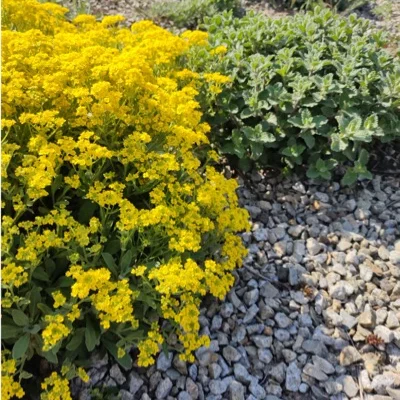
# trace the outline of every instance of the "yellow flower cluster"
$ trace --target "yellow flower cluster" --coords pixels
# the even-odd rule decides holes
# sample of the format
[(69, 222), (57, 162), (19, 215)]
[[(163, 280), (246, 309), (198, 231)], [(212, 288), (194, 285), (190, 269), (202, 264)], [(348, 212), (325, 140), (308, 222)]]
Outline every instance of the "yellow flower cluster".
[(1, 377), (1, 400), (9, 400), (16, 397), (22, 399), (25, 393), (21, 386), (19, 382), (15, 380), (14, 376), (16, 375), (17, 370), (16, 361), (12, 359), (8, 358), (10, 356), (9, 352), (2, 350)]
[(61, 376), (54, 371), (50, 376), (45, 379), (41, 386), (44, 391), (41, 395), (41, 400), (61, 400), (59, 399), (68, 400), (72, 400), (69, 387), (69, 382), (66, 378)]
[[(111, 322), (122, 323), (130, 323), (133, 328), (137, 328), (138, 324), (137, 320), (133, 317), (133, 303), (137, 294), (129, 288), (129, 283), (128, 279), (123, 279), (116, 282), (111, 281), (111, 274), (109, 270), (105, 268), (85, 271), (79, 266), (72, 266), (65, 276), (72, 276), (75, 281), (71, 289), (71, 296), (80, 299), (90, 299), (94, 307), (99, 312), (98, 316), (104, 329), (108, 329)], [(95, 292), (90, 294), (88, 292)]]
[[(216, 158), (215, 153), (207, 150), (209, 126), (203, 122), (197, 97), (205, 81), (215, 95), (229, 79), (218, 74), (197, 74), (184, 67), (184, 57), (193, 46), (207, 46), (207, 33), (195, 31), (176, 36), (148, 21), (137, 22), (130, 29), (117, 27), (122, 17), (106, 17), (99, 23), (93, 16), (81, 15), (69, 24), (63, 16), (67, 10), (54, 4), (40, 4), (33, 0), (3, 0), (2, 65), (2, 126), (3, 130), (2, 169), (3, 286), (8, 307), (13, 307), (36, 286), (43, 287), (43, 280), (50, 290), (43, 291), (41, 302), (52, 308), (52, 314), (42, 316), (45, 326), (41, 333), (45, 350), (61, 351), (88, 314), (100, 322), (100, 333), (116, 339), (119, 357), (124, 357), (124, 350), (135, 345), (140, 349), (138, 363), (145, 366), (152, 363), (164, 339), (158, 323), (139, 313), (162, 310), (161, 318), (168, 319), (184, 348), (183, 357), (191, 361), (194, 349), (209, 342), (208, 338), (199, 336), (199, 307), (201, 299), (208, 292), (222, 299), (233, 282), (230, 271), (241, 264), (245, 250), (236, 233), (248, 228), (247, 212), (239, 207), (235, 191), (238, 184), (233, 180), (227, 180), (203, 160)], [(67, 380), (54, 373), (43, 384), (46, 399), (69, 398)], [(141, 338), (134, 332), (142, 324), (147, 335)], [(213, 52), (223, 54), (224, 50), (221, 45)]]

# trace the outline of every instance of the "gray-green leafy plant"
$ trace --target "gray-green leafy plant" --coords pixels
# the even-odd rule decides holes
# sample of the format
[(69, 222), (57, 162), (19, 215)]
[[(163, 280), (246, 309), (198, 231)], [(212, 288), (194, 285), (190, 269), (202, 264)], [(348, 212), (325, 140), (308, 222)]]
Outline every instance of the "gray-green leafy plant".
[(317, 8), (312, 12), (275, 20), (254, 13), (238, 20), (228, 12), (206, 20), (205, 26), (208, 31), (211, 46), (227, 46), (227, 53), (217, 59), (202, 50), (192, 57), (192, 67), (202, 71), (212, 70), (230, 76), (233, 82), (216, 98), (208, 112), (214, 141), (223, 153), (230, 155), (239, 160), (239, 167), (246, 169), (255, 163), (260, 166), (273, 166), (291, 170), (298, 166), (306, 166), (309, 177), (330, 179), (335, 166), (340, 166), (345, 172), (343, 183), (350, 184), (361, 178), (370, 178), (367, 168), (368, 152), (377, 141), (386, 142), (400, 138), (400, 60), (384, 50), (385, 34), (372, 31), (368, 22), (353, 15), (343, 18), (326, 9)]
[(148, 11), (149, 16), (153, 19), (158, 20), (162, 19), (167, 20), (173, 23), (175, 27), (180, 28), (194, 29), (201, 23), (202, 23), (205, 17), (209, 17), (226, 10), (231, 10), (235, 16), (241, 13), (241, 0), (165, 0), (160, 2), (155, 2)]
[(290, 9), (297, 8), (306, 9), (310, 10), (317, 6), (324, 6), (328, 7), (333, 10), (346, 13), (349, 13), (367, 4), (369, 0), (269, 0), (271, 5), (276, 8)]

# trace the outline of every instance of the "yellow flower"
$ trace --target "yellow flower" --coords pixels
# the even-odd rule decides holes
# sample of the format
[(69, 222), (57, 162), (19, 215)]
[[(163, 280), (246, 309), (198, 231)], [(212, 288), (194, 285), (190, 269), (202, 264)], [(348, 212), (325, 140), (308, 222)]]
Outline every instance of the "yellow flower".
[(77, 373), (80, 379), (84, 382), (88, 382), (90, 378), (89, 376), (84, 369), (80, 367), (80, 368), (77, 369)]
[(132, 274), (139, 277), (143, 276), (146, 271), (146, 266), (139, 266), (137, 267), (132, 269), (131, 274)]
[(69, 387), (69, 383), (67, 379), (60, 376), (54, 371), (50, 376), (44, 379), (44, 381), (41, 386), (44, 391), (41, 395), (41, 400), (61, 400), (59, 399), (68, 400), (72, 400), (72, 399)]
[(118, 347), (117, 355), (118, 359), (119, 357), (120, 359), (124, 357), (126, 353), (124, 349), (120, 347)]
[(66, 301), (65, 295), (64, 297), (60, 291), (57, 291), (52, 293), (52, 296), (54, 300), (54, 308), (58, 308), (64, 305)]

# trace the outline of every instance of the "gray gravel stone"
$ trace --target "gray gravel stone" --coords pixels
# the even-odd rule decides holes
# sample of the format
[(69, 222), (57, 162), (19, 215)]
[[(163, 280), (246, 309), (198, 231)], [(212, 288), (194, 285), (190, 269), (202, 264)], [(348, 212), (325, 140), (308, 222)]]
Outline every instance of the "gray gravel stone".
[(293, 362), (291, 363), (290, 363), (286, 371), (286, 375), (285, 386), (286, 390), (287, 390), (291, 392), (297, 392), (299, 389), (301, 382), (301, 371), (298, 367), (296, 363), (297, 362)]
[(157, 399), (162, 399), (166, 398), (169, 394), (171, 390), (173, 385), (172, 382), (169, 378), (166, 378), (162, 380), (157, 387), (155, 394)]
[(244, 396), (245, 390), (245, 389), (243, 385), (240, 382), (234, 381), (233, 380), (229, 386), (229, 399), (232, 400), (244, 400), (245, 398), (245, 394)]

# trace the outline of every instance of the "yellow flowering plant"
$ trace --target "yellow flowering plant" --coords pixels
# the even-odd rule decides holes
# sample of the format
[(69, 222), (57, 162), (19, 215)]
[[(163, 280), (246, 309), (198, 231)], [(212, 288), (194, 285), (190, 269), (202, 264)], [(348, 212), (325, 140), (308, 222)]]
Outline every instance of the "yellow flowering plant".
[(6, 355), (7, 392), (1, 398), (23, 395), (21, 379), (30, 377), (23, 365), (34, 356), (43, 357), (60, 368), (41, 383), (43, 399), (67, 398), (68, 378), (85, 375), (78, 367), (86, 367), (90, 353), (96, 348), (106, 350), (126, 369), (132, 365), (131, 348), (139, 349), (137, 365), (148, 366), (171, 333), (180, 339), (176, 345), (185, 360), (193, 360), (193, 351), (210, 340), (199, 335), (199, 307), (202, 297), (209, 293), (222, 299), (233, 283), (232, 270), (239, 265), (246, 252), (236, 233), (248, 228), (248, 214), (238, 206), (235, 181), (225, 179), (211, 164), (218, 156), (208, 146), (208, 125), (203, 123), (196, 96), (204, 82), (209, 82), (215, 93), (227, 80), (218, 74), (199, 75), (185, 68), (185, 54), (194, 46), (209, 48), (205, 32), (189, 32), (176, 36), (148, 21), (137, 22), (130, 29), (118, 27), (122, 17), (106, 17), (100, 22), (90, 15), (80, 15), (69, 24), (64, 17), (67, 9), (31, 0), (4, 0), (2, 6), (2, 94), (2, 340)]

